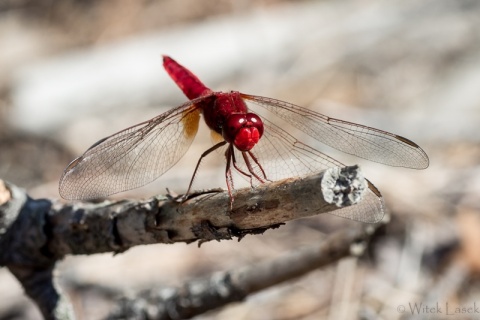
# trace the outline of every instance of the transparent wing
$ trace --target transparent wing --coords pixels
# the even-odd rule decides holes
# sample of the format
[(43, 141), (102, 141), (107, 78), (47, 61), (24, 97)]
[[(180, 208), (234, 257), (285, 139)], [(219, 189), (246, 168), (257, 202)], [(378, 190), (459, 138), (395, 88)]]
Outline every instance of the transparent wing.
[(154, 180), (171, 168), (187, 151), (197, 133), (200, 115), (200, 109), (194, 104), (201, 99), (196, 99), (168, 111), (148, 121), (143, 122), (119, 132), (101, 140), (88, 149), (83, 155), (71, 162), (65, 170), (60, 180), (59, 189), (60, 195), (66, 199), (90, 199), (103, 197), (142, 186)]
[[(264, 173), (267, 179), (272, 181), (315, 173), (335, 166), (343, 168), (343, 164), (315, 149), (297, 140), (291, 135), (281, 128), (264, 118), (264, 133), (258, 144), (252, 150), (253, 156), (257, 159), (258, 163), (250, 160), (251, 169), (257, 176), (262, 177)], [(380, 221), (384, 215), (384, 204), (380, 192), (369, 181), (369, 188), (361, 202), (355, 205), (343, 208), (332, 212), (332, 214), (358, 221), (370, 223), (374, 223)], [(235, 156), (239, 169), (248, 173), (249, 170), (243, 159), (242, 153), (235, 148)], [(260, 183), (257, 179), (253, 179), (252, 182)]]
[(242, 98), (271, 112), (288, 123), (312, 137), (338, 150), (369, 160), (392, 166), (396, 166), (417, 169), (423, 169), (429, 166), (429, 159), (425, 152), (415, 143), (405, 138), (385, 131), (337, 119), (331, 118), (308, 109), (304, 108), (279, 100), (269, 98), (250, 95), (241, 93)]

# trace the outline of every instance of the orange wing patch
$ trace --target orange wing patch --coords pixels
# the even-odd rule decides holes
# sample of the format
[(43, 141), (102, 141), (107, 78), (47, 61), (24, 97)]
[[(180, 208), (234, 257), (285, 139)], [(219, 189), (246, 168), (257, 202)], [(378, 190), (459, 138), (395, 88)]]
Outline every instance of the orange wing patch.
[(220, 134), (213, 130), (210, 130), (211, 137), (213, 144), (216, 144), (224, 141), (224, 138)]
[(201, 109), (195, 107), (192, 111), (192, 109), (185, 110), (183, 113), (182, 121), (184, 128), (184, 133), (187, 138), (192, 139), (196, 136), (198, 130), (200, 118)]

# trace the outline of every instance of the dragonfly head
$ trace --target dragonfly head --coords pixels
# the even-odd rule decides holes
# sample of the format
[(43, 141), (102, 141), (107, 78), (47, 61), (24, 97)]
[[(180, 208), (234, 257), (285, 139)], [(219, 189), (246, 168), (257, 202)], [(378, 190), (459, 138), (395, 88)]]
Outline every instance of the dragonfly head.
[(263, 122), (258, 115), (251, 113), (247, 113), (245, 114), (231, 114), (228, 118), (222, 130), (222, 135), (225, 140), (230, 143), (233, 143), (235, 147), (241, 151), (248, 151), (254, 147), (257, 144), (263, 133)]

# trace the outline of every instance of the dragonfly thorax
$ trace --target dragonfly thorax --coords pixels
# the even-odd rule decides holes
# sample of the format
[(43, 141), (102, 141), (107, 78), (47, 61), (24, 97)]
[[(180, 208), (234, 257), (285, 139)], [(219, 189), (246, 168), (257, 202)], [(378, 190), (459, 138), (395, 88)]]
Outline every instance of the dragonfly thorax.
[(248, 151), (254, 147), (257, 144), (263, 133), (263, 122), (258, 115), (251, 113), (244, 114), (231, 114), (227, 119), (222, 129), (222, 136), (227, 142), (232, 143), (235, 147), (241, 151)]

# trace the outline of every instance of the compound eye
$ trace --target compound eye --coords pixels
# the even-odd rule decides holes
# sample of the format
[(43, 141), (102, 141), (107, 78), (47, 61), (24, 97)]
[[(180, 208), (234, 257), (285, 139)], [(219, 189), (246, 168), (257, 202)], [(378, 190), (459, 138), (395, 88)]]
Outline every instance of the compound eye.
[(246, 116), (246, 118), (248, 125), (257, 129), (260, 135), (260, 138), (263, 134), (264, 128), (263, 123), (260, 117), (257, 115), (253, 113), (247, 113)]
[(229, 116), (222, 131), (222, 135), (226, 141), (233, 144), (239, 151), (249, 151), (257, 144), (263, 133), (263, 123), (257, 115), (252, 113), (245, 114), (233, 114)]
[(228, 117), (228, 119), (223, 127), (222, 131), (222, 135), (225, 140), (230, 143), (234, 141), (236, 136), (238, 132), (247, 122), (246, 115), (244, 114), (233, 114)]

